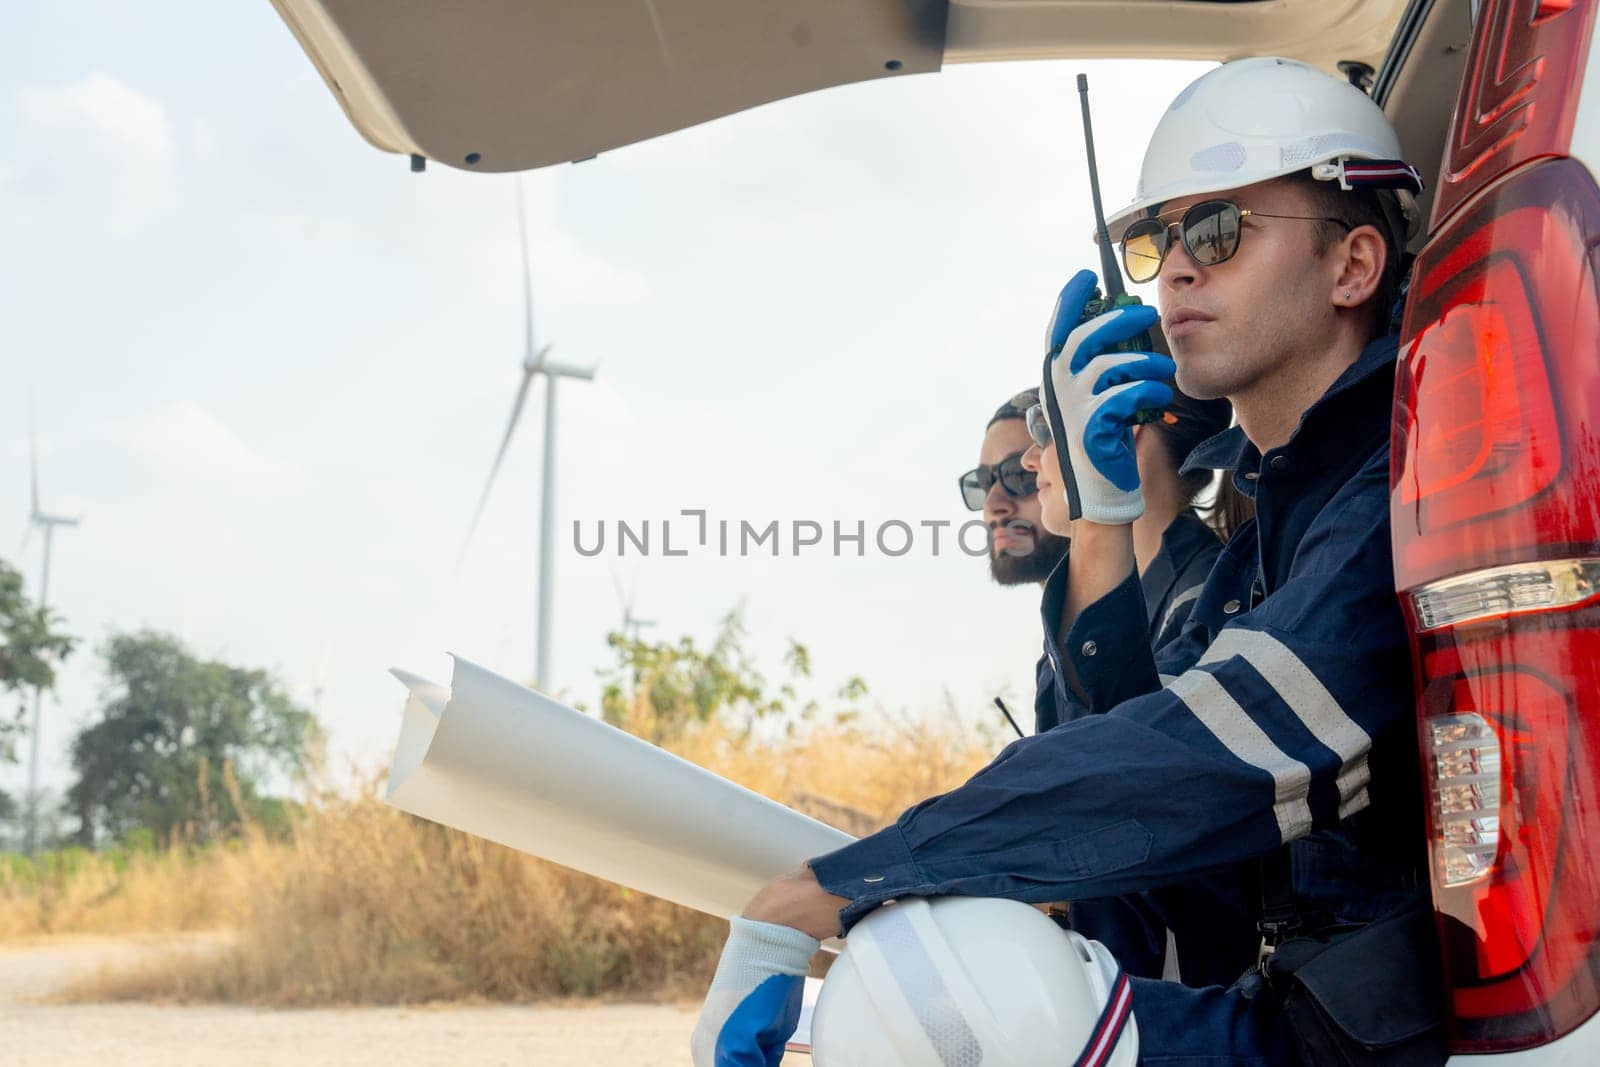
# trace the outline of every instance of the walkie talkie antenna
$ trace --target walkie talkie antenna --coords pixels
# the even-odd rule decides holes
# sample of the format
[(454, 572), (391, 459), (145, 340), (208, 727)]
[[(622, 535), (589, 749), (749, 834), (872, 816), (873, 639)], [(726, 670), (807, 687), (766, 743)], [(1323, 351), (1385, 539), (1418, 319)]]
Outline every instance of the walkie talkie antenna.
[[(1093, 140), (1086, 75), (1079, 73), (1076, 79), (1080, 96), (1088, 169), (1102, 268), (1103, 299), (1099, 290), (1095, 290), (1082, 307), (1079, 321), (1080, 325), (1106, 313), (1140, 306), (1143, 302), (1127, 292), (1109, 235), (1101, 200)], [(1041, 404), (1047, 416), (1053, 438), (1058, 441), (1066, 440), (1066, 432), (1054, 386), (1055, 360), (1061, 349), (1056, 347), (1047, 351), (1043, 364)], [(1068, 504), (1069, 518), (1076, 520), (1082, 516), (1081, 498), (1076, 477), (1069, 463), (1062, 462), (1061, 467), (1064, 493)], [(1152, 351), (1152, 339), (1147, 331), (1109, 346), (1112, 351), (1142, 353)], [(1172, 421), (1172, 417), (1159, 409), (1141, 409), (1134, 413), (1133, 423), (1142, 424), (1159, 420)]]
[(1090, 188), (1098, 236), (1099, 251), (1102, 262), (1102, 278), (1106, 299), (1111, 303), (1126, 293), (1121, 273), (1110, 238), (1104, 215), (1099, 185), (1088, 95), (1087, 75), (1079, 73), (1077, 77), (1077, 87), (1080, 98)]

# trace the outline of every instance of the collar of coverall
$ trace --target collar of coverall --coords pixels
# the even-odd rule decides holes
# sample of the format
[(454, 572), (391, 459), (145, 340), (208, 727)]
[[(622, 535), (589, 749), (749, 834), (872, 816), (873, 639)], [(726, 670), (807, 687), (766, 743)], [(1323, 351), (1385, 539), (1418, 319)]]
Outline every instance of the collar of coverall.
[[(1280, 449), (1315, 459), (1323, 451), (1338, 452), (1342, 434), (1316, 432), (1318, 426), (1334, 418), (1342, 420), (1361, 415), (1359, 411), (1350, 411), (1350, 395), (1357, 387), (1379, 375), (1392, 375), (1398, 347), (1398, 336), (1389, 335), (1370, 342), (1355, 361), (1303, 415), (1289, 441)], [(1235, 425), (1203, 442), (1192, 451), (1181, 467), (1180, 475), (1202, 470), (1234, 471), (1247, 462), (1258, 462), (1259, 455), (1241, 427)], [(1371, 404), (1364, 391), (1353, 401), (1357, 407)], [(1378, 413), (1387, 422), (1391, 414), (1386, 405)]]

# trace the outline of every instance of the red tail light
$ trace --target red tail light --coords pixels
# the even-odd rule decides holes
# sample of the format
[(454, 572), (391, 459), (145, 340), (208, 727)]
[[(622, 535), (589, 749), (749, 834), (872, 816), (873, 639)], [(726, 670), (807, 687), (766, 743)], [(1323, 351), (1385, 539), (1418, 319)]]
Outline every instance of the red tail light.
[(1540, 1044), (1568, 1032), (1600, 1010), (1600, 354), (1600, 192), (1582, 164), (1556, 159), (1528, 165), (1467, 205), (1418, 258), (1402, 337), (1392, 475), (1396, 576), (1413, 624), (1434, 892), (1454, 1010), (1456, 1051), (1504, 1050)]
[(1476, 569), (1537, 559), (1579, 556), (1600, 539), (1600, 300), (1595, 269), (1600, 260), (1600, 194), (1582, 164), (1556, 159), (1528, 167), (1481, 198), (1431, 243), (1417, 262), (1404, 325), (1393, 467), (1396, 573), (1402, 589)]
[(1591, 607), (1572, 612), (1539, 613), (1425, 633), (1419, 637), (1424, 765), (1429, 790), (1434, 894), (1453, 1005), (1455, 1051), (1506, 1050), (1544, 1043), (1572, 1030), (1600, 1008), (1600, 859), (1593, 844), (1600, 836), (1600, 609)]

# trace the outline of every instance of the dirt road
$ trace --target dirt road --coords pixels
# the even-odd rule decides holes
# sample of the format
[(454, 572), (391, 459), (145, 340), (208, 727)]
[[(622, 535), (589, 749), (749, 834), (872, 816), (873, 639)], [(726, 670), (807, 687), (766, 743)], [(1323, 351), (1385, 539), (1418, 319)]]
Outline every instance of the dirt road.
[(297, 1010), (279, 1011), (232, 1006), (54, 1005), (31, 1002), (78, 975), (171, 947), (171, 942), (62, 939), (21, 946), (0, 945), (0, 1061), (9, 1067), (312, 1067), (372, 1064), (384, 1067), (421, 1067), (435, 1064), (597, 1067), (688, 1064), (687, 1042), (696, 1011), (690, 1006), (632, 1005)]

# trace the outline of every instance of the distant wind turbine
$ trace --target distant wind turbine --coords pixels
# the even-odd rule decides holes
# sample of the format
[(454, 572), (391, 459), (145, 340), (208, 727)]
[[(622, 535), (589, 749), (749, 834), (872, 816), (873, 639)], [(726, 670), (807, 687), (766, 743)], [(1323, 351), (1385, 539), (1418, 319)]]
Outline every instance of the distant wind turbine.
[(312, 713), (321, 721), (323, 706), (323, 696), (326, 686), (327, 677), (331, 661), (332, 647), (332, 642), (331, 638), (324, 642), (321, 655), (316, 665), (312, 683)]
[(613, 568), (612, 578), (619, 605), (622, 610), (621, 633), (627, 640), (638, 642), (641, 629), (655, 625), (654, 620), (642, 620), (633, 615), (633, 611), (637, 589), (637, 576), (634, 584), (625, 595), (620, 579)]
[[(33, 409), (30, 401), (29, 414), (30, 444), (30, 513), (19, 556), (25, 552), (34, 528), (43, 529), (43, 557), (38, 602), (41, 612), (47, 607), (54, 532), (57, 527), (75, 527), (80, 519), (46, 513), (39, 504), (39, 487), (37, 436)], [(38, 763), (40, 742), (42, 687), (36, 686), (34, 690), (30, 739), (30, 753), (26, 795), (25, 850), (28, 855), (34, 854), (37, 846), (38, 798)]]
[(555, 502), (556, 406), (557, 380), (562, 377), (592, 381), (596, 370), (549, 362), (550, 345), (536, 348), (530, 270), (522, 187), (519, 180), (515, 184), (518, 228), (521, 243), (524, 308), (524, 330), (523, 376), (515, 396), (510, 417), (463, 543), (462, 558), (482, 515), (497, 475), (517, 425), (534, 376), (543, 374), (546, 385), (537, 618), (535, 686), (543, 691), (549, 682), (549, 643), (552, 626), (554, 521)]

